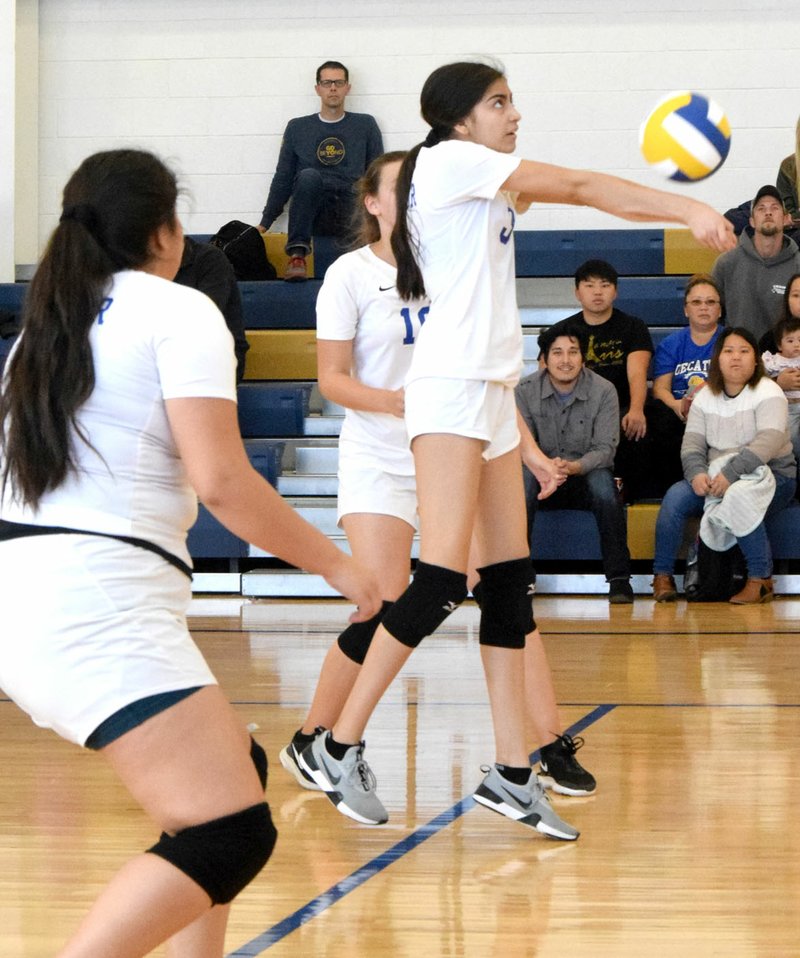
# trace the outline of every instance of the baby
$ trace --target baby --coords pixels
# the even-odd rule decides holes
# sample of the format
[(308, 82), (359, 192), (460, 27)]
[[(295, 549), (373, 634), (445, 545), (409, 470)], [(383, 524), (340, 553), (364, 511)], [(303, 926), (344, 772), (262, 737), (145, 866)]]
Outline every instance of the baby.
[[(789, 317), (780, 321), (774, 328), (774, 338), (778, 346), (778, 352), (774, 353), (767, 351), (762, 354), (762, 361), (767, 372), (773, 380), (782, 372), (788, 369), (800, 369), (800, 318)], [(800, 463), (800, 388), (784, 392), (789, 404), (789, 430), (795, 455)]]

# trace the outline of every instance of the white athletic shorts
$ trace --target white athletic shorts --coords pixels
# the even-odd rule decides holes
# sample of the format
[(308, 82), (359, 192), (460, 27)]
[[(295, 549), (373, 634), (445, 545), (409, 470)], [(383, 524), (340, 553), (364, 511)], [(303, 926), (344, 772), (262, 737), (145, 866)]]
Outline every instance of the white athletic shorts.
[(434, 433), (459, 435), (483, 440), (486, 444), (482, 454), (486, 462), (499, 457), (519, 446), (520, 438), (516, 417), (516, 405), (513, 387), (495, 382), (438, 378), (423, 378), (410, 382), (405, 390), (405, 418), (410, 440), (420, 435)]
[(373, 458), (361, 454), (348, 454), (347, 450), (340, 445), (338, 476), (337, 521), (340, 526), (342, 517), (354, 513), (382, 514), (400, 518), (416, 529), (418, 524), (416, 486), (415, 476), (398, 473), (392, 470), (392, 463), (382, 463), (378, 450)]
[(149, 695), (217, 683), (189, 634), (185, 618), (192, 588), (188, 577), (152, 552), (117, 540), (88, 535), (46, 535), (0, 541), (0, 577), (3, 599), (0, 609), (0, 688), (37, 723), (80, 745), (106, 719), (125, 706)]

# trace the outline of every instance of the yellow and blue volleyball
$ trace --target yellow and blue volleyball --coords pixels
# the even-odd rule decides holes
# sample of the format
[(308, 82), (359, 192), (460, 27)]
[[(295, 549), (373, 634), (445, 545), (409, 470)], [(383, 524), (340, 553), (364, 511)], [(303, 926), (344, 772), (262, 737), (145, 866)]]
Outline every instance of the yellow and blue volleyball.
[(731, 137), (730, 124), (722, 108), (714, 101), (700, 93), (684, 91), (672, 93), (659, 102), (640, 127), (640, 147), (645, 160), (662, 175), (675, 181), (688, 182), (702, 180), (718, 170), (729, 153)]

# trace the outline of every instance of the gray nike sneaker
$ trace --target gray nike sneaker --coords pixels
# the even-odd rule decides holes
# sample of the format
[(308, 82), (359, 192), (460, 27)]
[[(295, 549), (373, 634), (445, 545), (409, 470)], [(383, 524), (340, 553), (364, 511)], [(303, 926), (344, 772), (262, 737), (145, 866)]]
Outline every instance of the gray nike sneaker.
[(580, 832), (560, 819), (553, 809), (535, 772), (531, 771), (529, 781), (524, 786), (516, 785), (502, 777), (496, 766), (481, 766), (481, 770), (486, 773), (484, 779), (473, 794), (475, 801), (522, 824), (533, 828), (547, 836), (572, 842), (578, 838)]
[(299, 754), (299, 764), (325, 793), (339, 811), (362, 824), (377, 825), (388, 822), (388, 813), (375, 793), (376, 779), (363, 755), (364, 742), (351, 746), (341, 761), (337, 760), (328, 752), (325, 744), (331, 732), (323, 732)]

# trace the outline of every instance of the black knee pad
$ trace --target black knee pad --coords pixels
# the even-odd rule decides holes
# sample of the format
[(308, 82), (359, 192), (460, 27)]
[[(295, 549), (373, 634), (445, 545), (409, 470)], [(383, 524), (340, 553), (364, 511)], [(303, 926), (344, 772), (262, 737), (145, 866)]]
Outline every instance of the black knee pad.
[(266, 790), (268, 774), (268, 762), (265, 750), (251, 737), (250, 757), (256, 769), (262, 788)]
[(363, 664), (365, 658), (373, 637), (378, 626), (388, 610), (395, 603), (384, 600), (380, 611), (372, 618), (364, 622), (350, 624), (339, 636), (337, 641), (340, 649), (349, 659), (358, 664)]
[(385, 615), (382, 624), (393, 637), (410, 648), (415, 648), (424, 637), (432, 633), (467, 597), (466, 574), (418, 561), (415, 574), (409, 587)]
[(158, 842), (147, 851), (165, 859), (197, 883), (209, 896), (213, 904), (225, 904), (233, 900), (259, 873), (271, 855), (277, 836), (267, 803), (263, 802), (241, 811), (218, 819), (185, 829), (173, 836), (163, 833)]
[(490, 565), (477, 570), (480, 575), (479, 601), (481, 612), (479, 636), (480, 645), (521, 650), (525, 645), (525, 636), (536, 628), (533, 616), (532, 601), (535, 577), (532, 565), (528, 557)]

